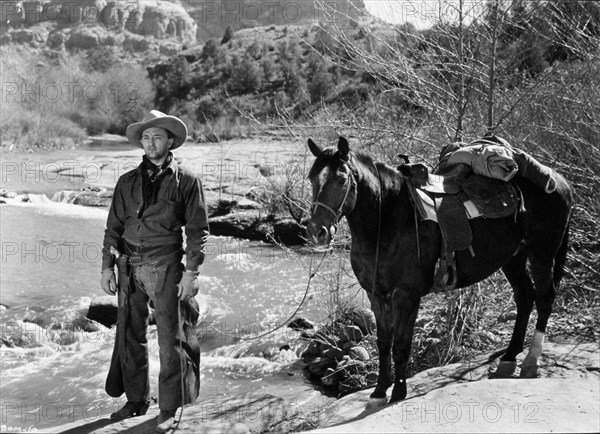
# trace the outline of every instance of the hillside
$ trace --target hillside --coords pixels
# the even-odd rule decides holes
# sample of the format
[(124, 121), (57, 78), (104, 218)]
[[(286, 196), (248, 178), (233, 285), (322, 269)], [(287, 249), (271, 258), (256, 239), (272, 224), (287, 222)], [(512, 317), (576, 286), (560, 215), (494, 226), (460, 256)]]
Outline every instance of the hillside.
[[(198, 25), (197, 38), (198, 42), (205, 42), (212, 38), (220, 39), (228, 28), (234, 31), (254, 27), (296, 25), (312, 25), (327, 18), (313, 0), (307, 0), (295, 1), (287, 0), (268, 2), (258, 2), (250, 0), (181, 0), (182, 5)], [(334, 0), (326, 2), (328, 6), (334, 5), (335, 10), (343, 14), (355, 14), (357, 10), (364, 11), (363, 0)]]

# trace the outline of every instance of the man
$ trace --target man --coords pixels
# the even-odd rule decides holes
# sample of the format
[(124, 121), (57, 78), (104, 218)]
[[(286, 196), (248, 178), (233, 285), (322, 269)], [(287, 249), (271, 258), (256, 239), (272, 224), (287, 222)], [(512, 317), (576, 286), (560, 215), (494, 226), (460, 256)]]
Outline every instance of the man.
[[(198, 306), (194, 298), (198, 291), (197, 275), (204, 258), (204, 247), (208, 234), (208, 221), (201, 182), (198, 177), (178, 166), (171, 151), (181, 146), (187, 138), (187, 127), (179, 118), (152, 110), (141, 122), (130, 124), (125, 133), (130, 142), (144, 150), (143, 161), (137, 168), (121, 176), (115, 188), (104, 237), (101, 286), (106, 293), (114, 295), (117, 289), (114, 267), (116, 262), (119, 273), (119, 313), (116, 341), (106, 387), (107, 394), (117, 397), (126, 394), (127, 402), (121, 409), (111, 415), (111, 419), (119, 420), (145, 414), (149, 405), (148, 356), (146, 334), (149, 314), (148, 305), (153, 304), (157, 328), (160, 360), (159, 388), (158, 393), (160, 413), (157, 419), (156, 432), (166, 432), (173, 427), (177, 408), (196, 399), (199, 392), (200, 349), (194, 326), (198, 317)], [(183, 226), (186, 234), (185, 267), (182, 263), (183, 253)]]

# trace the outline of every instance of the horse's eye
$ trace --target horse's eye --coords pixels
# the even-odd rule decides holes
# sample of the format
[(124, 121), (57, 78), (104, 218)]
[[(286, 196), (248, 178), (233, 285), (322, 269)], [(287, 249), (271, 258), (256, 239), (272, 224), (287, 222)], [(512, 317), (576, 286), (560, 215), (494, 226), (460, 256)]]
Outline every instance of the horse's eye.
[(340, 179), (338, 179), (338, 183), (339, 185), (343, 185), (347, 182), (347, 178), (345, 177), (340, 177)]

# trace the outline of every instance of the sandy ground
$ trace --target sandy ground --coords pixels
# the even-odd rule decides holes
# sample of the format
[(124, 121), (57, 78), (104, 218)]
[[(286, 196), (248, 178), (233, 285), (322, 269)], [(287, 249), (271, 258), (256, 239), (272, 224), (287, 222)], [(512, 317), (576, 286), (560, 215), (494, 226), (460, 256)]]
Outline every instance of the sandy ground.
[(405, 401), (378, 408), (369, 398), (370, 390), (361, 391), (338, 400), (338, 411), (315, 431), (319, 433), (402, 432), (471, 432), (475, 433), (494, 432), (512, 433), (517, 432), (600, 432), (600, 352), (597, 344), (562, 345), (546, 343), (540, 365), (540, 377), (535, 379), (488, 379), (489, 373), (495, 371), (495, 363), (488, 364), (485, 356), (471, 361), (425, 371), (408, 380), (409, 396)]
[[(285, 433), (304, 430), (318, 426), (312, 432), (318, 433), (401, 432), (504, 432), (600, 432), (600, 352), (597, 344), (563, 345), (548, 343), (540, 362), (540, 377), (535, 379), (490, 379), (489, 374), (495, 370), (496, 361), (489, 363), (487, 355), (468, 361), (425, 371), (409, 379), (409, 397), (403, 402), (381, 407), (369, 400), (370, 389), (349, 395), (327, 406), (314, 395), (300, 403), (290, 406), (290, 401), (270, 395), (244, 394), (225, 402), (211, 401), (200, 401), (186, 407), (182, 420), (176, 432), (187, 433), (255, 433), (266, 432)], [(105, 434), (124, 433), (137, 434), (153, 432), (157, 410), (152, 410), (148, 415), (119, 422), (103, 419), (82, 421), (58, 428), (56, 432), (73, 434), (86, 433)]]

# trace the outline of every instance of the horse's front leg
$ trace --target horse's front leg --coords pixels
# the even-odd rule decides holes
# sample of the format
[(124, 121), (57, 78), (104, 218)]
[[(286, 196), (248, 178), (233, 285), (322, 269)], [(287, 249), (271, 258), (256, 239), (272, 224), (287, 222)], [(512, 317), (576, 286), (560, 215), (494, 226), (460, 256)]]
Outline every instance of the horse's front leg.
[(404, 289), (398, 289), (394, 291), (392, 299), (394, 324), (394, 330), (393, 353), (395, 368), (395, 376), (394, 385), (390, 402), (391, 403), (405, 399), (407, 394), (406, 375), (408, 362), (411, 348), (414, 326), (419, 308), (420, 296), (414, 294)]
[(387, 389), (392, 385), (391, 374), (391, 349), (393, 333), (392, 308), (389, 302), (382, 300), (375, 296), (371, 301), (372, 309), (375, 315), (377, 327), (377, 344), (379, 356), (379, 372), (377, 385), (370, 397), (379, 399), (386, 398)]

